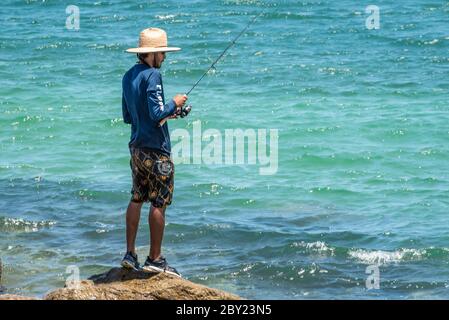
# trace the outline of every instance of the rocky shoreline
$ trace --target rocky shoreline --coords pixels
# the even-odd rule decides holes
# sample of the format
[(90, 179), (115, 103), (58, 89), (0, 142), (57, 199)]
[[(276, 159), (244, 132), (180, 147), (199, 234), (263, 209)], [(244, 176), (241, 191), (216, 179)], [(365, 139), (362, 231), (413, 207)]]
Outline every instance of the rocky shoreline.
[[(92, 276), (87, 280), (80, 281), (79, 285), (75, 287), (66, 287), (54, 290), (45, 296), (43, 300), (238, 300), (243, 299), (236, 295), (220, 290), (211, 288), (171, 275), (164, 273), (148, 273), (141, 271), (128, 270), (121, 268), (113, 268), (104, 273)], [(0, 295), (0, 300), (42, 300), (37, 298), (6, 294)], [(0, 267), (0, 281), (1, 279), (1, 265)]]

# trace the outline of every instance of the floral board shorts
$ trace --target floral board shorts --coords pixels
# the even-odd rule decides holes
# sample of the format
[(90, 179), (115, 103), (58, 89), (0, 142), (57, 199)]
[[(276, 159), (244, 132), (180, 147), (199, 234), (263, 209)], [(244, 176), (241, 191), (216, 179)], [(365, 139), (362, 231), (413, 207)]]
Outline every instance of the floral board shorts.
[(132, 196), (131, 201), (139, 203), (144, 202), (150, 202), (155, 207), (161, 208), (171, 204), (174, 188), (174, 165), (169, 156), (154, 150), (146, 149), (136, 149), (134, 148), (130, 150), (131, 155), (130, 164), (132, 175), (133, 184), (131, 192)]

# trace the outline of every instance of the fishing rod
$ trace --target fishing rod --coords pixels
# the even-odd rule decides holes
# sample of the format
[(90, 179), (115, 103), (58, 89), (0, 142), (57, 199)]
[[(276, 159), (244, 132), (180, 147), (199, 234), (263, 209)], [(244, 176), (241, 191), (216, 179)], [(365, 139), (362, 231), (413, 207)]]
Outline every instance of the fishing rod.
[[(215, 65), (236, 42), (240, 37), (256, 20), (259, 17), (265, 12), (263, 10), (262, 12), (254, 17), (245, 27), (234, 39), (225, 49), (220, 55), (203, 74), (199, 79), (185, 95), (186, 96), (188, 96), (201, 81), (211, 69), (215, 69)], [(180, 116), (183, 118), (188, 115), (191, 110), (191, 105), (186, 106), (188, 107), (182, 107), (180, 111), (175, 115)], [(172, 116), (170, 116), (163, 119), (159, 122), (159, 126), (161, 126)]]

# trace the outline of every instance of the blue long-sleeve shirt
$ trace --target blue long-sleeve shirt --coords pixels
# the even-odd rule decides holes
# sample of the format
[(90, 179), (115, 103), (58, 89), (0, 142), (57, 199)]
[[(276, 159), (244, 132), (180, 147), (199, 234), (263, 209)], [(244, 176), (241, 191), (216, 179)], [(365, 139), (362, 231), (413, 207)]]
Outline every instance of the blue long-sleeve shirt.
[(124, 75), (122, 83), (123, 92), (122, 97), (122, 108), (123, 118), (125, 123), (131, 124), (131, 136), (129, 144), (129, 148), (145, 148), (157, 150), (165, 154), (170, 155), (171, 151), (171, 145), (167, 122), (160, 128), (159, 121), (175, 113), (176, 106), (173, 100), (165, 104), (164, 94), (161, 74), (158, 69), (150, 67), (144, 64), (136, 64)]

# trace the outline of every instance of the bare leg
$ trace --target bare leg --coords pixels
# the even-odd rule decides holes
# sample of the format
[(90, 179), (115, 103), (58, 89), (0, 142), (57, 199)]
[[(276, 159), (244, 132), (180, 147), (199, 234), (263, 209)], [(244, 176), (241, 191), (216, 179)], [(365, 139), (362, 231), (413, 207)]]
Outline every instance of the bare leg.
[(135, 255), (135, 242), (138, 228), (140, 219), (141, 210), (143, 203), (137, 203), (130, 201), (127, 209), (126, 216), (126, 232), (127, 248), (127, 252), (131, 252)]
[(157, 208), (152, 206), (150, 212), (149, 216), (150, 234), (150, 251), (149, 255), (150, 259), (154, 260), (160, 257), (161, 253), (161, 247), (164, 233), (165, 223), (165, 213), (166, 207), (161, 208)]

